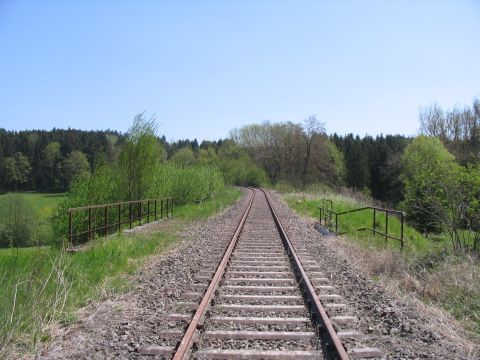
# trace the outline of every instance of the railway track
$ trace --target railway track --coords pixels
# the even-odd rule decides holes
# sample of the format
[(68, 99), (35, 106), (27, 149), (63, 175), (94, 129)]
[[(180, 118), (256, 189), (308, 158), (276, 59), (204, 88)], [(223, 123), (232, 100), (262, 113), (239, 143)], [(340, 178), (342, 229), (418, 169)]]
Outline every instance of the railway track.
[(182, 295), (183, 301), (177, 302), (177, 311), (170, 314), (166, 320), (166, 328), (158, 331), (159, 343), (153, 346), (146, 346), (139, 348), (140, 355), (153, 355), (170, 359), (319, 359), (380, 358), (382, 353), (376, 348), (367, 347), (362, 341), (364, 335), (355, 329), (356, 317), (344, 314), (346, 306), (323, 275), (321, 268), (309, 254), (307, 248), (290, 240), (276, 215), (268, 195), (262, 190), (255, 189), (231, 240), (212, 244), (212, 252), (203, 269), (196, 277), (189, 290)]

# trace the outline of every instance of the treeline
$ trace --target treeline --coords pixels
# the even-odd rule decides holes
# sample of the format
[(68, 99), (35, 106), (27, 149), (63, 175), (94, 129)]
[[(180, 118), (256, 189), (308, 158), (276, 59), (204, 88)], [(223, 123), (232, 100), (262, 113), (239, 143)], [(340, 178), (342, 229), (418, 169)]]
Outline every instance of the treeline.
[(26, 190), (58, 192), (66, 190), (73, 178), (83, 173), (90, 173), (97, 162), (112, 162), (118, 154), (118, 150), (124, 140), (124, 136), (114, 131), (86, 131), (70, 129), (65, 130), (55, 129), (50, 131), (40, 130), (30, 130), (17, 132), (0, 129), (0, 192)]
[(398, 135), (378, 136), (374, 138), (369, 136), (362, 138), (351, 134), (344, 136), (337, 135), (327, 136), (324, 125), (312, 116), (299, 125), (291, 122), (273, 124), (269, 123), (257, 124), (245, 126), (232, 132), (232, 139), (246, 151), (258, 166), (264, 169), (272, 183), (285, 182), (301, 188), (313, 183), (323, 183), (335, 188), (347, 187), (370, 194), (377, 199), (388, 203), (395, 204), (402, 200), (402, 183), (400, 179), (401, 168), (400, 160), (405, 148), (412, 139)]
[[(200, 165), (215, 166), (221, 170), (227, 183), (237, 185), (265, 185), (271, 183), (285, 182), (301, 187), (318, 182), (323, 182), (333, 186), (346, 186), (369, 192), (376, 198), (387, 202), (396, 203), (401, 200), (402, 186), (399, 180), (399, 158), (409, 139), (402, 136), (370, 137), (327, 135), (324, 126), (313, 117), (300, 124), (291, 123), (250, 125), (233, 131), (230, 139), (221, 139), (217, 141), (204, 141), (199, 144), (197, 140), (184, 139), (169, 143), (164, 136), (156, 137), (159, 146), (158, 157), (161, 162), (169, 161), (179, 166)], [(55, 129), (51, 131), (33, 130), (16, 132), (0, 129), (0, 192), (13, 191), (65, 192), (74, 178), (92, 172), (98, 165), (115, 163), (127, 141), (128, 135), (113, 131), (86, 131), (71, 129), (65, 130)]]
[[(64, 130), (56, 129), (49, 131), (42, 130), (10, 131), (0, 128), (0, 193), (10, 191), (66, 192), (73, 179), (84, 174), (92, 173), (96, 167), (117, 162), (123, 147), (127, 144), (129, 134), (124, 134), (114, 131), (87, 131), (71, 129)], [(217, 141), (204, 141), (199, 145), (196, 139), (192, 140), (186, 139), (169, 143), (165, 137), (154, 135), (159, 146), (158, 157), (161, 162), (171, 161), (176, 165), (214, 164), (222, 169), (228, 183), (239, 185), (258, 185), (266, 182), (266, 174), (253, 164), (250, 158), (230, 139), (221, 139)]]

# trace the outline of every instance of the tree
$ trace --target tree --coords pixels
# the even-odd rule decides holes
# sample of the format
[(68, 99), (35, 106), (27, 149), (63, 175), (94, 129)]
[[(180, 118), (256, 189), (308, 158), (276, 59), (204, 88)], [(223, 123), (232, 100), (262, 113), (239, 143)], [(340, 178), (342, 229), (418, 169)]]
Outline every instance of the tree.
[(84, 153), (78, 150), (73, 150), (63, 162), (63, 169), (67, 188), (71, 181), (75, 178), (82, 175), (90, 173), (90, 165), (87, 158)]
[(189, 147), (185, 147), (178, 149), (172, 156), (170, 160), (177, 165), (182, 166), (189, 166), (194, 164), (195, 162), (195, 156), (193, 150)]
[(38, 224), (34, 212), (25, 199), (18, 194), (12, 194), (7, 197), (5, 205), (0, 211), (0, 248), (11, 247), (22, 247), (34, 245), (32, 244), (35, 239), (35, 230)]
[(156, 166), (160, 164), (163, 154), (162, 148), (156, 136), (157, 126), (154, 116), (147, 120), (144, 113), (140, 113), (135, 116), (133, 125), (128, 132), (127, 140), (124, 145), (119, 158), (119, 168), (120, 174), (119, 178), (122, 182), (122, 189), (120, 193), (127, 200), (138, 200), (144, 198), (149, 191), (155, 172)]
[(325, 126), (317, 120), (316, 116), (312, 115), (304, 121), (303, 129), (304, 129), (303, 135), (304, 143), (304, 157), (302, 175), (302, 184), (305, 189), (307, 181), (311, 161), (312, 151), (316, 143), (320, 140), (320, 136), (325, 134)]
[(368, 163), (368, 154), (358, 136), (354, 138), (352, 134), (351, 134), (345, 138), (344, 152), (345, 160), (345, 165), (348, 170), (345, 177), (346, 185), (360, 191), (365, 189), (369, 182), (370, 175)]
[(62, 155), (60, 149), (61, 147), (59, 142), (54, 141), (49, 143), (46, 147), (44, 151), (44, 155), (45, 173), (49, 186), (49, 190), (57, 191), (62, 189), (64, 181), (62, 171)]
[(480, 186), (480, 170), (478, 166), (463, 167), (456, 163), (454, 157), (445, 147), (438, 138), (434, 137), (419, 136), (408, 145), (402, 158), (403, 172), (402, 176), (405, 188), (405, 203), (409, 213), (409, 218), (413, 220), (418, 228), (426, 232), (438, 232), (442, 231), (450, 235), (454, 251), (464, 250), (472, 237), (475, 250), (478, 242), (478, 221)]
[(20, 152), (16, 152), (13, 157), (7, 157), (4, 162), (4, 172), (5, 182), (8, 189), (13, 190), (17, 190), (24, 189), (29, 182), (29, 177), (31, 170), (30, 164), (26, 156), (25, 156)]

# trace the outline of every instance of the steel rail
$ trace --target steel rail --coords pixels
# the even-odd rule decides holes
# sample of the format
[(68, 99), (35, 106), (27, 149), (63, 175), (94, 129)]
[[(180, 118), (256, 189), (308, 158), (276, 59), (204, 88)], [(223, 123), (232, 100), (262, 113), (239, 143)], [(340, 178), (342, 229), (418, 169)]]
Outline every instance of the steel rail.
[(320, 317), (320, 324), (322, 324), (326, 330), (327, 334), (333, 345), (335, 354), (339, 360), (348, 360), (349, 356), (335, 330), (332, 323), (327, 314), (319, 298), (302, 265), (300, 260), (295, 251), (294, 247), (282, 225), (273, 207), (269, 196), (265, 190), (259, 189), (264, 193), (271, 212), (280, 234), (280, 235), (286, 244), (289, 251), (293, 259), (293, 263), (301, 278), (300, 284), (303, 284), (307, 295), (314, 309), (315, 314)]
[(216, 290), (222, 277), (234, 248), (248, 216), (255, 196), (255, 192), (252, 188), (252, 194), (246, 210), (240, 221), (238, 226), (220, 263), (218, 266), (214, 276), (210, 283), (202, 300), (194, 315), (194, 316), (187, 329), (177, 349), (173, 358), (175, 360), (182, 360), (188, 358), (198, 328), (201, 324), (210, 305)]

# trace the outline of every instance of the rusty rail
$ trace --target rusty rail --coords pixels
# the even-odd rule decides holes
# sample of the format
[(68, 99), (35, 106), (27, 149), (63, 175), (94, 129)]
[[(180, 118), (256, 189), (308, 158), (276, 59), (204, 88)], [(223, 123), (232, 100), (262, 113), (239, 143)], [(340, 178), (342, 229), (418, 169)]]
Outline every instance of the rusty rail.
[[(319, 224), (325, 227), (330, 231), (337, 235), (348, 233), (348, 231), (339, 231), (340, 224), (339, 223), (339, 217), (345, 215), (361, 211), (373, 210), (372, 213), (372, 227), (364, 227), (356, 229), (354, 231), (371, 231), (374, 235), (379, 234), (385, 238), (385, 242), (386, 244), (389, 238), (400, 242), (400, 247), (402, 251), (404, 247), (404, 224), (406, 216), (404, 212), (395, 210), (369, 206), (347, 211), (339, 212), (333, 211), (333, 202), (329, 199), (320, 199), (321, 204), (317, 207), (319, 210)], [(394, 215), (395, 217), (399, 217), (400, 223), (400, 236), (395, 236), (389, 233), (389, 219), (390, 215)], [(377, 230), (377, 226), (376, 224), (378, 212), (385, 214), (385, 230), (384, 232)]]
[(305, 295), (312, 309), (312, 315), (314, 316), (319, 329), (323, 334), (329, 340), (328, 345), (330, 345), (329, 351), (333, 352), (334, 358), (342, 360), (348, 360), (349, 356), (343, 345), (316, 292), (299, 258), (296, 253), (295, 249), (280, 221), (271, 203), (270, 197), (265, 190), (261, 189), (265, 195), (269, 207), (281, 237), (290, 256), (291, 262), (297, 273), (300, 279), (299, 283), (303, 289)]
[(84, 242), (90, 240), (96, 236), (106, 236), (112, 233), (121, 231), (123, 225), (127, 225), (130, 229), (137, 225), (141, 225), (143, 220), (147, 223), (158, 219), (169, 218), (173, 216), (174, 202), (174, 197), (165, 197), (167, 198), (150, 199), (118, 202), (98, 205), (94, 205), (72, 208), (67, 209), (68, 219), (68, 232), (67, 236), (70, 244)]

